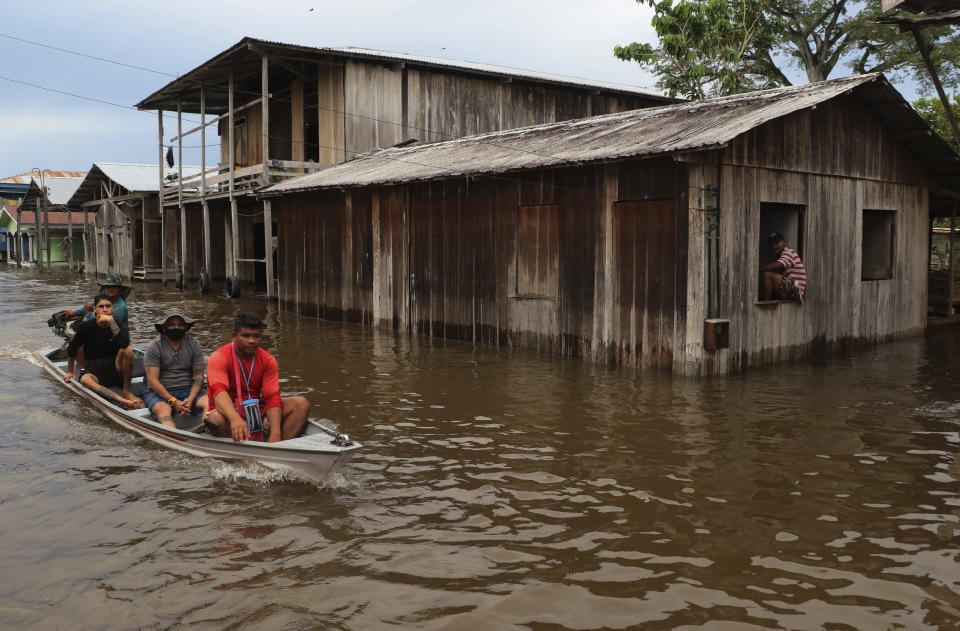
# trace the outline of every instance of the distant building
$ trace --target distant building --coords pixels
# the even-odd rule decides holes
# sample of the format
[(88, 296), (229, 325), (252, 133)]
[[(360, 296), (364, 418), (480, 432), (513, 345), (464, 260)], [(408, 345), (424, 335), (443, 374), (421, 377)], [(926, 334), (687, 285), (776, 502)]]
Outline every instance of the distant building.
[(76, 269), (83, 261), (83, 247), (81, 241), (73, 239), (73, 230), (76, 217), (69, 212), (68, 200), (86, 173), (43, 170), (36, 170), (0, 180), (0, 199), (6, 200), (3, 205), (4, 212), (0, 216), (0, 231), (5, 231), (3, 238), (8, 260), (13, 261), (31, 262), (41, 265), (49, 264), (59, 267), (68, 266)]
[[(161, 219), (159, 212), (159, 165), (95, 162), (70, 198), (70, 207), (82, 210), (85, 251), (85, 267), (88, 274), (99, 277), (114, 273), (120, 274), (126, 279), (159, 279), (163, 256), (173, 264), (180, 259), (179, 214), (171, 212)], [(163, 167), (166, 182), (176, 181), (181, 169)], [(182, 167), (184, 178), (199, 174), (199, 167)]]

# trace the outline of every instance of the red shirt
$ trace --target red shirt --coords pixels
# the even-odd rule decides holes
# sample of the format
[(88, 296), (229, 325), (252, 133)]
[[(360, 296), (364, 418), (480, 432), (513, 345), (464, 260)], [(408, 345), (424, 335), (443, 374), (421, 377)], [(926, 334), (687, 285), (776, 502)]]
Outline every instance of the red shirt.
[[(234, 375), (240, 374), (241, 378), (239, 398), (241, 402), (249, 398), (259, 398), (263, 410), (283, 406), (279, 389), (279, 377), (278, 364), (275, 358), (261, 348), (257, 348), (253, 360), (238, 357), (233, 351), (234, 344), (231, 342), (218, 349), (210, 356), (207, 366), (207, 387), (210, 400), (213, 401), (219, 392), (226, 391), (236, 406), (237, 402), (237, 383)], [(235, 357), (242, 367), (242, 373), (231, 360)], [(249, 378), (249, 390), (243, 376), (244, 372)]]

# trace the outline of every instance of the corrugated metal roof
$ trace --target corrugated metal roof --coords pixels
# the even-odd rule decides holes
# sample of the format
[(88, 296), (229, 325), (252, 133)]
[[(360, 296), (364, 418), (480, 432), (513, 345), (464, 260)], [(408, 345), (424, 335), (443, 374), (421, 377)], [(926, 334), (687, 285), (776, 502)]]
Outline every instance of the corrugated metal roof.
[[(85, 173), (81, 173), (77, 176), (71, 177), (52, 177), (46, 174), (42, 181), (47, 190), (47, 199), (50, 205), (57, 206), (66, 205), (83, 181)], [(42, 203), (42, 194), (40, 189), (41, 179), (35, 178), (21, 202), (23, 206), (33, 207), (34, 204)]]
[[(387, 149), (363, 155), (345, 163), (276, 184), (261, 191), (267, 194), (335, 187), (365, 186), (508, 172), (545, 167), (692, 151), (720, 147), (742, 134), (769, 121), (813, 106), (851, 91), (869, 105), (885, 105), (877, 114), (884, 123), (898, 131), (913, 130), (929, 131), (925, 123), (881, 74), (872, 74), (662, 107), (645, 109), (486, 134), (437, 143)], [(936, 173), (960, 175), (960, 158), (935, 134), (921, 134), (920, 139), (909, 144), (918, 154), (929, 158), (929, 165)]]
[[(72, 205), (77, 205), (95, 199), (99, 186), (100, 179), (104, 178), (122, 187), (128, 193), (157, 193), (159, 189), (157, 164), (118, 163), (104, 162), (95, 162), (84, 180), (68, 202)], [(184, 179), (199, 174), (201, 170), (199, 166), (189, 166), (185, 165), (182, 167)], [(176, 175), (179, 171), (178, 167), (164, 167), (164, 176)]]
[[(666, 103), (672, 103), (678, 100), (646, 88), (499, 66), (353, 47), (317, 47), (264, 40), (246, 37), (238, 43), (164, 86), (137, 104), (137, 109), (152, 110), (159, 108), (175, 109), (178, 101), (191, 112), (196, 104), (200, 86), (205, 80), (209, 83), (214, 76), (221, 80), (228, 69), (232, 70), (237, 67), (237, 58), (245, 55), (260, 56), (252, 49), (259, 49), (271, 54), (294, 54), (307, 59), (337, 58), (363, 60), (392, 64), (405, 64), (501, 78), (508, 78), (557, 85), (564, 85), (646, 97)], [(216, 108), (210, 104), (208, 93), (208, 113)]]

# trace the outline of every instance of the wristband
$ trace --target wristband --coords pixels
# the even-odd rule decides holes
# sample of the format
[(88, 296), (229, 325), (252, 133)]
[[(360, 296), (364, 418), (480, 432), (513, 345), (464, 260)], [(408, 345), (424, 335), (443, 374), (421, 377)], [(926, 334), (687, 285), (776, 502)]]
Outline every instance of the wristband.
[(174, 397), (172, 397), (167, 401), (169, 405), (173, 406), (178, 400)]

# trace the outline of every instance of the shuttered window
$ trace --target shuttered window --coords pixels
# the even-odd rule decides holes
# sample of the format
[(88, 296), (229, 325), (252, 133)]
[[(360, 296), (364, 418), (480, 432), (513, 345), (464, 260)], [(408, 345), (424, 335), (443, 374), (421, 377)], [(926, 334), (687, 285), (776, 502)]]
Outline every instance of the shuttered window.
[(518, 207), (516, 226), (516, 297), (539, 298), (550, 298), (554, 299), (558, 297), (558, 270), (559, 264), (558, 241), (558, 205), (531, 205)]

